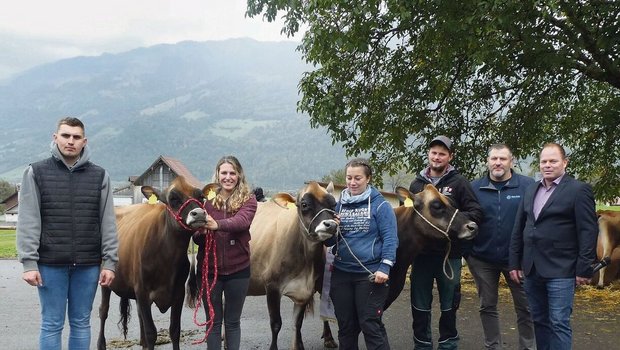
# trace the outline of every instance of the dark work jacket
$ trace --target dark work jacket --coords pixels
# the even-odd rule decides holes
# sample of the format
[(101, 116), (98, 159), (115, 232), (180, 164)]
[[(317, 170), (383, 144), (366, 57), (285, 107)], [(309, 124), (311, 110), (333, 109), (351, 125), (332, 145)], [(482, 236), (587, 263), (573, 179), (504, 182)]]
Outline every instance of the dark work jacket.
[[(469, 181), (457, 171), (454, 167), (450, 166), (447, 172), (443, 175), (435, 186), (439, 192), (449, 198), (454, 206), (471, 220), (479, 224), (483, 216), (482, 210), (472, 189)], [(448, 258), (460, 258), (469, 253), (471, 248), (471, 241), (461, 240), (456, 240), (451, 242), (451, 250)], [(433, 184), (428, 176), (429, 172), (428, 167), (421, 172), (411, 184), (409, 190), (413, 193), (421, 192), (426, 184)], [(447, 248), (447, 244), (444, 249), (432, 252), (424, 252), (420, 254), (444, 255)]]
[(100, 203), (103, 179), (105, 174), (104, 169), (90, 162), (84, 164), (69, 170), (61, 160), (51, 157), (45, 160), (32, 164), (35, 181), (39, 189), (41, 197), (41, 237), (39, 249), (39, 263), (54, 265), (96, 265), (101, 263), (101, 247), (102, 237), (100, 229)]
[(498, 189), (492, 184), (488, 175), (473, 181), (471, 185), (484, 212), (484, 217), (479, 226), (478, 234), (473, 240), (471, 255), (488, 263), (499, 264), (507, 267), (510, 241), (517, 211), (526, 189), (530, 185), (535, 182), (532, 178), (515, 173), (511, 170), (512, 176), (502, 188)]

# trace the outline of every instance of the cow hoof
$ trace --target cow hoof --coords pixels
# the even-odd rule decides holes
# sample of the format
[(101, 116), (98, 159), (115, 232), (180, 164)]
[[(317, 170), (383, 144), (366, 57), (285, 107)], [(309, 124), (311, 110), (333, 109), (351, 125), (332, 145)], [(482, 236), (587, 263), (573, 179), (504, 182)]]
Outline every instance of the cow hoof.
[(324, 343), (324, 347), (327, 348), (333, 349), (334, 348), (338, 348), (338, 344), (336, 343), (334, 339), (329, 339), (331, 340), (325, 340)]

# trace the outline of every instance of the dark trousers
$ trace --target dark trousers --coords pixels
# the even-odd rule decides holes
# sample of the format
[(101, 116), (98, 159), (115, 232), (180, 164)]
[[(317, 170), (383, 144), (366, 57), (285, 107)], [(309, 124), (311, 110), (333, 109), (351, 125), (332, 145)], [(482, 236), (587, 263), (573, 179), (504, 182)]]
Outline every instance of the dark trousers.
[(349, 273), (334, 269), (332, 275), (330, 293), (339, 327), (338, 336), (341, 350), (357, 350), (359, 333), (363, 333), (367, 350), (390, 350), (386, 331), (382, 320), (383, 306), (388, 294), (389, 287), (387, 283), (377, 284), (369, 281), (366, 273), (361, 274)]
[[(217, 350), (221, 349), (222, 337), (221, 335), (222, 321), (224, 322), (225, 330), (225, 334), (226, 348), (230, 350), (238, 350), (240, 347), (240, 339), (241, 335), (240, 324), (240, 319), (249, 284), (249, 278), (218, 279), (211, 293), (211, 299), (214, 311), (214, 323), (211, 331), (207, 338), (207, 350)], [(209, 319), (208, 304), (204, 302), (207, 319)]]
[(510, 277), (508, 267), (504, 265), (491, 263), (481, 260), (473, 256), (467, 258), (468, 266), (476, 284), (480, 301), (480, 306), (479, 313), (485, 337), (485, 349), (498, 350), (502, 348), (502, 343), (498, 305), (499, 283), (500, 275), (503, 275), (506, 282), (511, 292), (517, 317), (517, 326), (519, 337), (519, 349), (536, 349), (535, 343), (534, 328), (525, 292), (522, 285), (513, 281)]
[[(410, 278), (411, 282), (411, 302), (415, 349), (432, 349), (431, 313), (433, 281), (436, 281), (439, 295), (441, 311), (439, 323), (439, 334), (438, 349), (458, 349), (458, 333), (456, 327), (456, 312), (460, 303), (460, 291), (461, 259), (447, 259), (453, 271), (453, 279), (447, 278), (443, 271), (443, 257), (434, 255), (418, 255), (414, 261)], [(446, 265), (446, 270), (449, 274), (449, 269)]]

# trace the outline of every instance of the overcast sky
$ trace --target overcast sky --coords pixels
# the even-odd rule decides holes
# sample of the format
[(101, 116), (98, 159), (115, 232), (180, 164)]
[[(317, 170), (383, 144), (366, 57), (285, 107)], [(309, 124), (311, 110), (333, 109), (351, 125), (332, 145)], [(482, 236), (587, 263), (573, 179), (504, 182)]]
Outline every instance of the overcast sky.
[(246, 0), (108, 0), (102, 1), (80, 0), (2, 0), (0, 7), (0, 80), (37, 65), (65, 58), (85, 55), (92, 56), (104, 53), (117, 53), (141, 47), (164, 43), (174, 43), (186, 40), (202, 41), (244, 37), (249, 37), (263, 41), (300, 40), (300, 35), (290, 39), (279, 33), (283, 23), (268, 23), (259, 18), (245, 18)]

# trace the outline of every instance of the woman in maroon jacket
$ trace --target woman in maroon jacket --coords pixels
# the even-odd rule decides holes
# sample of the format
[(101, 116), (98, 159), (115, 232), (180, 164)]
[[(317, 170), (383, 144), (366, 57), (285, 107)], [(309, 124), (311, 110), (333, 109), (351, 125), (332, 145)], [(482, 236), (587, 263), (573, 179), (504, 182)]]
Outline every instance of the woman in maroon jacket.
[[(209, 195), (205, 203), (205, 207), (209, 216), (207, 220), (206, 228), (214, 233), (216, 247), (217, 269), (217, 280), (211, 294), (211, 300), (214, 310), (213, 327), (207, 338), (207, 350), (221, 349), (221, 326), (224, 319), (225, 334), (227, 349), (234, 350), (240, 349), (240, 318), (249, 283), (250, 273), (250, 253), (249, 246), (250, 236), (249, 229), (257, 208), (257, 202), (246, 181), (244, 172), (238, 160), (233, 156), (225, 156), (218, 161), (212, 181), (219, 183), (221, 187), (217, 194)], [(205, 256), (205, 235), (196, 235), (193, 240), (199, 245), (198, 255), (198, 271), (199, 281), (203, 273), (203, 263)], [(208, 263), (208, 281), (213, 281), (215, 268), (213, 256), (209, 256)], [(207, 303), (204, 303), (208, 320), (209, 314)], [(222, 295), (226, 306), (222, 304)]]

